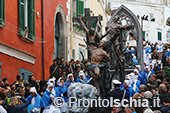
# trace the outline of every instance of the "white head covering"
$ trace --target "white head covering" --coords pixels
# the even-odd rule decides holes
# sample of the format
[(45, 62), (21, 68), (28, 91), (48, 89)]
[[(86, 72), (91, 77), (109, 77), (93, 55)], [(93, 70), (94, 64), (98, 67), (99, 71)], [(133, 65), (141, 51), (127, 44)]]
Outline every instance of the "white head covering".
[(139, 68), (139, 71), (141, 71), (141, 66), (139, 65), (137, 65), (135, 66)]
[(50, 78), (47, 83), (48, 84), (53, 82), (55, 86), (55, 82), (56, 78), (54, 77), (52, 78)]
[(129, 80), (130, 82), (130, 87), (133, 82), (133, 80), (132, 73), (131, 73), (125, 76), (125, 80)]
[(70, 81), (69, 78), (71, 75), (73, 78), (73, 82), (74, 80), (74, 78), (72, 73), (71, 73), (67, 75), (67, 81)]
[(146, 66), (145, 69), (148, 68), (149, 71), (150, 69), (150, 67), (148, 66)]
[(121, 82), (118, 80), (115, 79), (111, 82), (114, 84), (121, 85)]
[(46, 90), (49, 92), (50, 92), (49, 87), (53, 86), (54, 88), (54, 84), (53, 83), (49, 83)]
[(139, 71), (136, 69), (133, 71), (138, 73), (139, 76)]
[(36, 88), (35, 87), (31, 87), (30, 90), (30, 92), (35, 92), (37, 94)]
[[(154, 68), (154, 63), (152, 63), (148, 66), (152, 66), (152, 71)], [(150, 69), (151, 69), (151, 68), (150, 67)]]
[(62, 85), (60, 81), (62, 80), (62, 77), (60, 77), (57, 82), (58, 87), (59, 86), (63, 86)]
[(131, 82), (128, 80), (123, 81), (126, 83), (129, 88), (131, 86)]
[(79, 77), (82, 76), (83, 76), (83, 79), (85, 79), (85, 74), (82, 70), (78, 73)]

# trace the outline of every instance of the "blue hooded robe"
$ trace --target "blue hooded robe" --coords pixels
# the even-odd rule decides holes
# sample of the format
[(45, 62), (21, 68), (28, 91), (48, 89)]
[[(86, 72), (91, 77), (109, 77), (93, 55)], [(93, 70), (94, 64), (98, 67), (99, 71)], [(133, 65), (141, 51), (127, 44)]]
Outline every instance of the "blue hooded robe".
[[(33, 96), (31, 95), (28, 96), (26, 100), (29, 102), (29, 103), (28, 110), (30, 105), (32, 108), (34, 108), (32, 110), (35, 108), (42, 107), (40, 108), (44, 107), (44, 103), (40, 95), (37, 93), (35, 97), (35, 104), (33, 104), (31, 105), (31, 103)], [(28, 112), (30, 111), (29, 109)]]
[(66, 103), (68, 101), (67, 97), (63, 95), (63, 94), (67, 92), (67, 88), (64, 84), (64, 86), (58, 86), (60, 92), (60, 96), (58, 97), (63, 97)]
[(48, 106), (48, 105), (52, 104), (53, 101), (52, 100), (50, 96), (51, 93), (54, 97), (54, 95), (50, 92), (49, 92), (46, 90), (43, 95), (42, 97), (43, 103), (44, 101), (44, 106)]

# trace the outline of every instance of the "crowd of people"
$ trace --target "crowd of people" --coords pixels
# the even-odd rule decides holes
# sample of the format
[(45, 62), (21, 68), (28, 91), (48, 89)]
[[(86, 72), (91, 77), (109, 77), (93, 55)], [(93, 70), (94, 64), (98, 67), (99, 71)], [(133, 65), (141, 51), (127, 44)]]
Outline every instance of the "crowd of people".
[[(88, 60), (86, 59), (82, 61), (71, 59), (70, 61), (65, 61), (64, 58), (57, 58), (53, 60), (53, 64), (50, 67), (50, 76), (48, 80), (36, 80), (34, 75), (30, 75), (28, 81), (24, 81), (21, 75), (17, 75), (14, 83), (10, 84), (7, 78), (3, 78), (0, 82), (0, 113), (22, 113), (26, 112), (31, 113), (41, 113), (39, 112), (48, 113), (53, 113), (51, 112), (59, 113), (66, 112), (67, 104), (60, 108), (57, 108), (51, 105), (55, 97), (62, 97), (66, 102), (68, 101), (67, 92), (68, 87), (73, 83), (79, 82), (77, 83), (89, 84), (91, 79), (91, 78), (88, 72)], [(144, 98), (149, 100), (149, 104), (152, 106), (154, 97), (160, 97), (159, 107), (150, 107), (145, 108), (141, 107), (128, 107), (124, 108), (120, 106), (121, 107), (113, 107), (111, 112), (114, 113), (159, 113), (168, 113), (170, 110), (170, 46), (167, 44), (152, 44), (148, 42), (144, 42), (144, 64), (145, 66), (143, 71), (138, 63), (136, 47), (132, 47), (128, 45), (128, 49), (131, 53), (133, 57), (133, 61), (134, 61), (136, 65), (136, 69), (131, 73), (125, 76), (125, 79), (123, 83), (117, 80), (113, 80), (113, 84), (114, 86), (110, 93), (110, 97), (114, 97), (114, 99), (119, 99), (121, 100), (125, 98), (128, 99), (131, 97), (134, 99)]]
[(154, 97), (155, 98), (159, 97), (160, 101), (159, 104), (158, 102), (159, 107), (143, 107), (145, 108), (139, 107), (134, 107), (120, 108), (122, 107), (117, 108), (113, 107), (112, 112), (115, 113), (124, 113), (122, 112), (129, 113), (133, 112), (142, 113), (170, 113), (170, 64), (170, 48), (169, 44), (158, 43), (152, 44), (148, 42), (150, 41), (146, 41), (143, 45), (144, 45), (143, 49), (144, 61), (144, 69), (142, 72), (141, 65), (138, 65), (138, 61), (136, 58), (137, 53), (137, 49), (136, 47), (132, 47), (127, 44), (129, 52), (130, 50), (133, 57), (133, 60), (136, 65), (136, 69), (131, 73), (125, 76), (125, 79), (123, 83), (119, 81), (115, 80), (113, 81), (114, 87), (114, 89), (110, 94), (111, 97), (114, 97), (114, 99), (122, 99), (124, 92), (125, 90), (127, 94), (123, 97), (128, 99), (130, 98), (137, 99), (137, 100), (142, 98), (144, 99), (148, 99), (149, 101), (149, 106), (153, 106)]
[(0, 113), (27, 113), (25, 112), (32, 113), (41, 113), (39, 112), (48, 113), (52, 113), (53, 111), (56, 113), (61, 113), (66, 111), (67, 107), (67, 105), (66, 105), (61, 108), (55, 108), (54, 105), (52, 109), (51, 105), (55, 97), (60, 97), (64, 98), (65, 102), (67, 102), (67, 89), (71, 84), (76, 82), (89, 84), (89, 81), (90, 77), (87, 70), (87, 59), (82, 62), (78, 61), (74, 61), (74, 59), (71, 59), (70, 62), (66, 61), (65, 62), (63, 58), (57, 58), (53, 60), (53, 64), (50, 67), (50, 76), (48, 80), (36, 80), (34, 75), (30, 75), (28, 81), (23, 80), (22, 76), (21, 75), (17, 75), (16, 77), (16, 81), (10, 85), (7, 78), (3, 78), (3, 79), (0, 83)]

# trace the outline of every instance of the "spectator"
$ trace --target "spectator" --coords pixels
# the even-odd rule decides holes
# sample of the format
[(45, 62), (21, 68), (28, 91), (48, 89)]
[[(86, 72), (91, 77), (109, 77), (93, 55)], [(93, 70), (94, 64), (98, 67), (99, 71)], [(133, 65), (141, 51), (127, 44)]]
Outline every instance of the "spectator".
[(165, 84), (160, 84), (159, 89), (159, 95), (158, 95), (161, 101), (161, 104), (163, 104), (163, 99), (170, 96), (169, 95), (167, 92), (167, 88)]
[[(15, 96), (11, 97), (9, 104), (7, 108), (7, 112), (10, 113), (23, 113), (24, 112), (24, 108), (29, 104), (28, 101), (27, 101), (22, 97), (18, 96)], [(23, 102), (21, 105), (21, 100)]]
[(50, 75), (53, 75), (57, 80), (60, 76), (59, 75), (59, 65), (57, 65), (57, 59), (55, 59), (54, 58), (53, 63), (50, 67)]
[(161, 113), (169, 113), (170, 111), (170, 98), (165, 98), (163, 99), (163, 103), (164, 107), (161, 109)]
[(21, 75), (17, 75), (16, 79), (17, 77), (17, 82), (14, 84), (17, 85), (17, 84), (22, 86), (24, 89), (24, 86), (23, 79)]
[(5, 78), (1, 81), (3, 81), (4, 85), (8, 85), (8, 83), (9, 83), (7, 78)]
[(30, 85), (31, 84), (27, 83), (25, 85), (25, 96), (23, 97), (27, 98), (30, 94), (29, 90), (30, 92)]

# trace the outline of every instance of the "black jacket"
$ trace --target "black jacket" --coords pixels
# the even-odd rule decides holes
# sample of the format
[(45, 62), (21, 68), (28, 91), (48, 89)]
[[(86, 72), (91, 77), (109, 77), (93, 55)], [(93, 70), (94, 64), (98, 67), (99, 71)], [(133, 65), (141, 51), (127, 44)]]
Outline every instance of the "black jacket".
[(7, 112), (10, 113), (25, 113), (23, 109), (30, 104), (29, 103), (26, 99), (25, 99), (22, 97), (19, 99), (24, 103), (16, 106), (8, 106), (7, 108)]
[[(53, 75), (56, 79), (57, 81), (60, 77), (59, 72), (59, 66), (54, 64), (53, 63), (50, 67), (50, 75)], [(55, 68), (56, 68), (55, 72), (54, 70)], [(54, 73), (52, 72), (54, 71)], [(57, 66), (58, 67), (56, 67), (56, 66)]]
[(170, 113), (170, 105), (168, 105), (166, 106), (161, 109), (161, 113)]
[[(110, 97), (113, 97), (113, 99), (119, 99), (121, 101), (123, 97), (124, 93), (124, 90), (119, 90), (121, 89), (117, 88), (116, 89), (110, 92)], [(126, 93), (124, 99), (127, 99), (127, 95)]]

